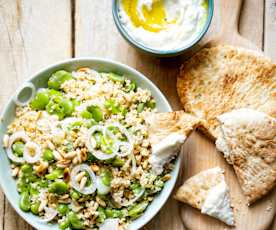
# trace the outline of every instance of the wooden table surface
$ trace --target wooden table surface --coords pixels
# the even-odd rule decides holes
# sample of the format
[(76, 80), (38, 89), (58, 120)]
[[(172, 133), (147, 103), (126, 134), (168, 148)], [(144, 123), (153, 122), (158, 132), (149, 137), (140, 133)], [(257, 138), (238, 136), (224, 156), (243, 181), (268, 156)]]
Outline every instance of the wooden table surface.
[[(67, 58), (85, 56), (90, 56), (110, 58), (119, 61), (135, 68), (151, 79), (162, 91), (167, 97), (174, 109), (181, 109), (175, 89), (176, 76), (180, 65), (185, 56), (167, 59), (157, 59), (140, 53), (126, 43), (117, 31), (113, 22), (111, 11), (111, 0), (0, 0), (0, 87), (0, 102), (1, 108), (17, 87), (27, 78), (40, 69), (48, 65)], [(276, 0), (245, 0), (240, 19), (240, 34), (254, 43), (276, 62)], [(184, 229), (183, 221), (176, 201), (171, 198), (159, 213), (145, 228), (156, 230), (180, 230)], [(0, 230), (25, 230), (33, 228), (17, 215), (6, 199), (4, 194), (0, 191)], [(215, 0), (215, 16), (205, 40), (217, 33), (219, 29), (219, 18), (218, 5), (222, 0)], [(182, 182), (185, 176), (184, 169), (179, 178), (178, 184)], [(268, 229), (276, 229), (276, 219), (272, 224)]]

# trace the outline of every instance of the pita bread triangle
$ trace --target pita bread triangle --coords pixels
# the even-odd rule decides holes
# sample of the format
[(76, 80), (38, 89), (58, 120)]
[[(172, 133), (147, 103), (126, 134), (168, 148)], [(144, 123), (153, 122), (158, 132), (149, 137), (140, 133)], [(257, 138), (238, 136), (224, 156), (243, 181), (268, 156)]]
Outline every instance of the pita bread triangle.
[(152, 169), (155, 174), (160, 175), (163, 171), (163, 166), (179, 153), (182, 145), (190, 134), (195, 128), (201, 124), (201, 119), (197, 118), (182, 111), (173, 111), (175, 112), (159, 113), (152, 113), (145, 117), (145, 121), (148, 127), (149, 140), (152, 147), (152, 154), (149, 159)]
[(275, 187), (276, 183), (276, 119), (267, 115), (267, 114), (246, 108), (243, 108), (220, 115), (218, 118), (221, 124), (220, 129), (220, 134), (216, 142), (216, 145), (219, 150), (224, 153), (228, 162), (233, 165), (236, 174), (243, 192), (247, 199), (249, 204), (251, 204), (266, 194)]
[(225, 181), (222, 168), (216, 167), (201, 172), (188, 179), (178, 190), (174, 198), (189, 205), (202, 211), (201, 213), (214, 217), (220, 220), (229, 225), (234, 226), (234, 217), (233, 212), (230, 201), (229, 189)]
[(258, 53), (253, 51), (228, 45), (222, 46), (223, 45), (214, 47), (202, 49), (182, 65), (177, 81), (177, 91), (182, 104), (185, 111), (205, 120), (206, 122), (200, 129), (206, 134), (213, 139), (217, 139), (219, 122), (216, 118), (221, 114), (236, 109), (246, 107), (267, 113), (272, 117), (276, 117), (276, 64), (273, 64), (270, 59), (266, 58)]
[(174, 112), (160, 113), (152, 113), (148, 116), (145, 119), (145, 121), (148, 126), (149, 138), (152, 145), (161, 142), (163, 139), (171, 134), (175, 133), (182, 134), (188, 137), (192, 131), (202, 123), (202, 120), (194, 116), (184, 112), (185, 111), (172, 111)]

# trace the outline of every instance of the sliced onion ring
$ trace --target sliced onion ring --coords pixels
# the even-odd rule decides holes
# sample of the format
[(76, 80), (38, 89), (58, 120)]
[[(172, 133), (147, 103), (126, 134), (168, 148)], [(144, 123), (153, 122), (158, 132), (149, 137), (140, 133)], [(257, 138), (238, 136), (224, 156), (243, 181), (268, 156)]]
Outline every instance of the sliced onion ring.
[(103, 184), (102, 181), (101, 177), (99, 176), (97, 176), (97, 179), (96, 184), (98, 193), (102, 195), (108, 194), (111, 188), (110, 187)]
[(103, 126), (98, 125), (91, 127), (88, 132), (86, 140), (86, 147), (88, 148), (89, 152), (91, 152), (97, 159), (101, 160), (105, 160), (113, 158), (117, 155), (118, 150), (119, 146), (115, 144), (115, 147), (112, 153), (110, 154), (105, 153), (99, 150), (95, 150), (96, 145), (95, 140), (91, 138), (92, 134), (98, 131), (102, 132), (105, 137), (106, 135), (106, 128)]
[(124, 147), (128, 150), (125, 152), (120, 152), (119, 150), (117, 155), (121, 157), (123, 157), (127, 156), (131, 154), (133, 150), (133, 145), (128, 142), (118, 142), (116, 143), (119, 147), (118, 147), (120, 151), (120, 147)]
[(81, 121), (83, 120), (80, 118), (73, 117), (69, 117), (67, 118), (66, 118), (60, 122), (61, 126), (63, 130), (66, 130), (70, 124)]
[(124, 202), (122, 202), (118, 203), (116, 200), (116, 204), (117, 203), (121, 206), (126, 207), (131, 205), (141, 198), (143, 195), (145, 191), (144, 187), (143, 189), (142, 187), (141, 190), (137, 196), (136, 196), (132, 199), (128, 201)]
[[(15, 96), (13, 97), (13, 101), (14, 101), (16, 105), (21, 106), (25, 106), (34, 98), (36, 89), (33, 83), (29, 82), (26, 82), (22, 87), (17, 90)], [(20, 94), (21, 94), (23, 90), (26, 90), (24, 89), (29, 89), (31, 90), (31, 94), (29, 98), (24, 101), (20, 100)]]
[[(40, 145), (39, 145), (34, 142), (29, 141), (25, 144), (24, 149), (23, 156), (26, 161), (26, 162), (30, 163), (34, 163), (39, 161), (41, 157), (41, 151), (42, 153), (41, 149)], [(34, 151), (34, 155), (33, 157), (30, 153), (30, 149), (33, 149)]]
[(115, 135), (109, 130), (107, 129), (110, 127), (115, 127), (119, 129), (121, 133), (125, 135), (127, 138), (129, 143), (133, 145), (134, 141), (133, 142), (133, 138), (124, 126), (117, 122), (113, 123), (111, 123), (106, 126), (106, 128), (108, 135), (115, 139), (117, 139)]
[(57, 210), (53, 209), (54, 208), (44, 207), (45, 213), (45, 218), (41, 219), (40, 218), (40, 222), (49, 222), (55, 218), (58, 213)]
[[(74, 167), (71, 173), (71, 184), (74, 189), (83, 194), (85, 194), (85, 195), (94, 193), (96, 190), (96, 177), (94, 173), (88, 165), (84, 164), (81, 164)], [(76, 180), (76, 177), (79, 172), (82, 172), (85, 171), (88, 173), (91, 180), (91, 184), (88, 186), (81, 189), (79, 184)]]
[(9, 137), (9, 141), (7, 150), (7, 154), (9, 158), (13, 161), (17, 163), (21, 163), (24, 162), (24, 157), (17, 157), (17, 156), (13, 154), (12, 147), (13, 143), (18, 140), (21, 140), (25, 142), (26, 144), (29, 140), (29, 137), (27, 135), (24, 131), (18, 131), (20, 132), (16, 132)]

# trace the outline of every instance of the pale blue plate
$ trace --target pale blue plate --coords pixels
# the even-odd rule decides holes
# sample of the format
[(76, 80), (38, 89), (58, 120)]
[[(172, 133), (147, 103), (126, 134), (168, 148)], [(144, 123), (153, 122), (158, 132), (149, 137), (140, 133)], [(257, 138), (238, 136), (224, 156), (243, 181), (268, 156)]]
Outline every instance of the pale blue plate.
[[(70, 59), (50, 66), (33, 75), (28, 81), (33, 83), (37, 89), (41, 87), (46, 87), (49, 76), (55, 71), (63, 69), (69, 71), (75, 70), (81, 67), (90, 67), (98, 71), (109, 72), (113, 72), (126, 75), (130, 79), (135, 81), (141, 87), (150, 90), (157, 103), (158, 110), (164, 112), (172, 111), (171, 107), (164, 95), (160, 91), (149, 79), (134, 69), (123, 64), (106, 59), (94, 58), (80, 58), (76, 59)], [(0, 184), (6, 196), (10, 203), (19, 215), (34, 227), (40, 230), (51, 230), (58, 229), (57, 225), (41, 223), (38, 217), (29, 213), (25, 213), (18, 207), (19, 195), (16, 189), (16, 185), (15, 180), (11, 177), (10, 163), (1, 143), (0, 152), (0, 158), (1, 162), (0, 171)], [(154, 200), (143, 215), (137, 219), (128, 228), (132, 230), (140, 228), (151, 220), (163, 206), (170, 195), (176, 182), (180, 167), (180, 159), (178, 158), (174, 169), (171, 173), (172, 177), (165, 185), (162, 191)], [(2, 144), (3, 136), (9, 123), (15, 118), (15, 105), (11, 97), (6, 105), (1, 115), (0, 134), (0, 139)], [(21, 93), (20, 97), (24, 98), (28, 92), (25, 90)]]

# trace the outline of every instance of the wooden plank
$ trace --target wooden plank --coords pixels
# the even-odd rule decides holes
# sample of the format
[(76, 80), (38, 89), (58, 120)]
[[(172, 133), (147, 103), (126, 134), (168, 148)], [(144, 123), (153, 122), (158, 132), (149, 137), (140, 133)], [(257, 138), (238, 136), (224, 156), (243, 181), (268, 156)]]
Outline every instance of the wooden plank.
[[(275, 63), (276, 61), (276, 44), (275, 40), (276, 34), (276, 0), (266, 0), (265, 3), (265, 12), (264, 31), (264, 50), (265, 54), (271, 58)], [(274, 222), (271, 227), (272, 230), (276, 230), (276, 213), (274, 217)], [(273, 192), (276, 194), (276, 191)]]
[[(86, 0), (76, 1), (76, 15), (75, 50), (76, 56), (96, 56), (110, 58), (123, 62), (135, 68), (146, 75), (159, 87), (169, 100), (175, 110), (181, 108), (178, 99), (175, 88), (176, 76), (180, 65), (185, 56), (167, 59), (159, 59), (151, 57), (141, 53), (133, 48), (122, 39), (113, 23), (111, 11), (111, 1), (104, 1), (100, 4)], [(204, 137), (199, 134), (195, 133), (185, 145), (184, 152), (184, 164), (182, 174), (179, 178), (178, 184), (186, 178), (203, 169), (217, 165), (221, 165), (227, 170), (226, 175), (227, 180), (236, 181), (234, 173), (230, 166), (226, 164), (222, 156), (218, 155), (212, 143)], [(181, 204), (177, 204), (171, 197), (164, 207), (160, 212), (145, 228), (148, 229), (169, 229), (184, 229), (181, 217), (187, 224), (191, 219), (197, 226), (205, 222), (213, 230), (215, 225), (219, 229), (226, 227), (216, 221), (198, 214), (198, 212), (188, 207), (183, 209)], [(253, 42), (260, 48), (262, 47), (263, 29), (263, 2), (256, 0), (245, 1), (240, 26), (240, 33)], [(219, 12), (215, 11), (214, 21), (206, 40), (210, 39), (215, 35), (218, 30), (219, 24), (218, 16)], [(241, 193), (239, 186), (236, 185), (232, 194)], [(224, 3), (220, 1), (215, 1), (216, 8), (217, 10), (219, 5)], [(254, 227), (262, 226), (262, 221), (259, 221)], [(247, 213), (241, 213), (239, 219), (243, 219), (243, 217)], [(252, 211), (252, 217), (259, 215), (254, 211)], [(208, 158), (209, 163), (201, 164)], [(268, 201), (263, 203), (263, 209), (269, 201)], [(85, 21), (83, 15), (86, 15)], [(253, 225), (249, 225), (248, 229)], [(190, 227), (188, 223), (187, 227)], [(180, 209), (181, 215), (179, 213)]]
[(253, 43), (261, 50), (262, 50), (263, 42), (263, 22), (264, 14), (263, 16), (264, 10), (264, 1), (256, 0), (245, 0), (243, 4), (242, 10), (240, 18), (239, 29), (240, 34), (245, 38), (252, 42)]
[(265, 24), (264, 43), (264, 50), (265, 54), (272, 58), (273, 61), (276, 62), (276, 40), (275, 42), (276, 34), (276, 0), (266, 0), (265, 5)]
[[(268, 229), (275, 214), (275, 204), (276, 206), (275, 192), (268, 195), (263, 199), (250, 207), (247, 206), (233, 170), (225, 161), (223, 157), (217, 153), (214, 145), (204, 138), (195, 137), (193, 140), (194, 143), (187, 145), (187, 148), (184, 161), (187, 162), (185, 169), (186, 176), (185, 179), (193, 175), (202, 170), (213, 167), (218, 166), (222, 167), (225, 171), (226, 179), (229, 185), (236, 219), (236, 229)], [(240, 32), (243, 37), (239, 35), (236, 28), (237, 24), (234, 20), (236, 15), (234, 9), (242, 2), (239, 0), (234, 0), (232, 1), (220, 1), (220, 8), (225, 11), (221, 16), (221, 22), (224, 29), (223, 34), (216, 39), (216, 42), (221, 43), (228, 43), (248, 48), (249, 47), (255, 49), (255, 46), (250, 44), (249, 40), (246, 40), (244, 37), (253, 38), (251, 41), (256, 43), (257, 47), (262, 48), (262, 43), (263, 31), (262, 27), (263, 21), (263, 3), (257, 0), (245, 1), (244, 7), (247, 9), (242, 11), (243, 19), (240, 20)], [(211, 218), (205, 217), (196, 210), (190, 207), (186, 206), (181, 209), (183, 220), (188, 229), (197, 229), (200, 224), (202, 229), (226, 229), (225, 225)], [(197, 149), (204, 149), (203, 153)], [(254, 29), (249, 25), (254, 24)]]
[(5, 203), (5, 197), (1, 189), (0, 190), (0, 230), (3, 230), (4, 228), (5, 222), (3, 216), (4, 218)]
[[(166, 96), (175, 110), (176, 110), (181, 108), (175, 88), (177, 72), (182, 61), (187, 56), (167, 59), (158, 59), (141, 53), (129, 45), (121, 36), (114, 25), (111, 9), (111, 1), (102, 1), (100, 4), (95, 1), (85, 0), (76, 1), (75, 34), (75, 52), (76, 56), (94, 56), (110, 58), (124, 63), (135, 68), (153, 81), (162, 91)], [(184, 229), (179, 213), (178, 203), (171, 197), (159, 213), (145, 228), (148, 229), (154, 229), (167, 230), (169, 225), (169, 229)], [(219, 22), (217, 20), (212, 26), (211, 31), (214, 33), (218, 31), (216, 24)], [(207, 37), (212, 37), (212, 34), (208, 33)], [(178, 185), (182, 180), (180, 175)]]
[[(0, 71), (0, 85), (5, 87), (1, 87), (0, 103), (1, 107), (20, 84), (25, 79), (40, 68), (57, 61), (71, 56), (71, 14), (70, 1), (66, 0), (61, 0), (57, 1), (53, 0), (16, 0), (0, 0), (0, 62), (2, 63)], [(33, 229), (17, 215), (7, 201), (3, 202), (4, 196), (0, 192), (0, 229), (6, 230), (23, 229)]]

